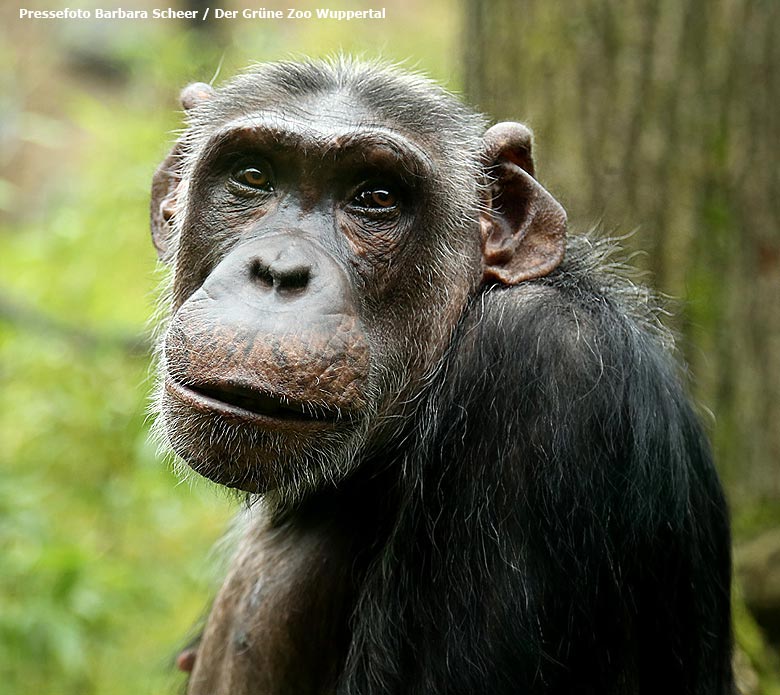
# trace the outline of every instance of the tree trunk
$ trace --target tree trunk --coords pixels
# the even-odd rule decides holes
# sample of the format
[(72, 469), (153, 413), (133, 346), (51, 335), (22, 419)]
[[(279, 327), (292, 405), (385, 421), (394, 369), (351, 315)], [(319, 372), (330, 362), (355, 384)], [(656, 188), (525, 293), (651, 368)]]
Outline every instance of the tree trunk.
[(696, 399), (715, 416), (711, 422), (718, 463), (734, 506), (739, 510), (759, 501), (780, 505), (780, 167), (775, 159), (780, 148), (780, 3), (769, 0), (603, 0), (553, 3), (542, 0), (465, 0), (465, 88), (468, 98), (495, 120), (521, 119), (535, 129), (539, 178), (564, 202), (576, 231), (598, 225), (612, 236), (635, 232), (625, 243), (633, 250), (647, 251), (638, 260), (660, 292), (681, 299), (671, 303), (681, 347), (692, 372)]

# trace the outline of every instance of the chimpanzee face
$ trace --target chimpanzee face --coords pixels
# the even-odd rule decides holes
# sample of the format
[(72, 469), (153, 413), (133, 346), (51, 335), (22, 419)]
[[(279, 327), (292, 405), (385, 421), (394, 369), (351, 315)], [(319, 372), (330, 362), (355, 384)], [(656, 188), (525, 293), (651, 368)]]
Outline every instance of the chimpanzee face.
[[(433, 372), (470, 297), (486, 278), (511, 284), (518, 279), (507, 269), (518, 255), (511, 242), (521, 219), (526, 237), (537, 208), (552, 209), (516, 155), (519, 132), (531, 163), (527, 131), (502, 130), (484, 141), (450, 142), (427, 126), (388, 116), (388, 105), (368, 97), (354, 84), (292, 90), (283, 98), (257, 75), (217, 93), (204, 85), (192, 85), (182, 97), (191, 110), (191, 128), (158, 172), (153, 189), (153, 233), (159, 251), (173, 264), (172, 314), (162, 346), (162, 420), (172, 447), (192, 468), (222, 484), (256, 493), (275, 487), (299, 492), (342, 477), (365, 448), (385, 446)], [(392, 106), (424, 119), (426, 109), (412, 97)], [(550, 260), (531, 249), (526, 269)], [(428, 99), (455, 101), (439, 90)], [(511, 218), (491, 202), (500, 197)], [(488, 171), (517, 169), (491, 178)]]

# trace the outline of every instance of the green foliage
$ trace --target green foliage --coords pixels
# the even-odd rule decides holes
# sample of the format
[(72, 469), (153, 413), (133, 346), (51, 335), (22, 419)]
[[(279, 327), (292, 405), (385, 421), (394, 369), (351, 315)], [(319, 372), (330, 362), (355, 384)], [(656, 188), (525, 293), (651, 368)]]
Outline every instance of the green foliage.
[(733, 604), (734, 612), (734, 628), (735, 638), (738, 645), (738, 652), (735, 664), (738, 684), (745, 695), (756, 692), (762, 695), (780, 695), (780, 684), (777, 675), (780, 670), (780, 660), (775, 650), (768, 647), (764, 636), (746, 607), (739, 592), (735, 592)]
[(115, 337), (140, 335), (150, 310), (154, 255), (147, 238), (146, 191), (160, 137), (168, 125), (147, 113), (115, 111), (97, 99), (82, 97), (70, 104), (72, 121), (90, 134), (90, 144), (76, 181), (70, 171), (56, 171), (63, 181), (51, 211), (23, 228), (4, 231), (0, 275), (13, 281), (12, 293), (47, 314), (97, 336), (95, 341), (54, 331), (32, 331), (29, 326), (0, 324), (0, 441), (0, 519), (0, 692), (133, 693), (167, 690), (169, 660), (207, 600), (206, 564), (209, 548), (221, 532), (230, 513), (223, 499), (209, 491), (180, 486), (155, 452), (147, 437), (146, 398), (150, 388), (147, 356), (132, 356), (115, 343)]
[(176, 115), (163, 109), (114, 102), (86, 91), (75, 91), (54, 126), (44, 117), (33, 123), (41, 139), (47, 129), (83, 141), (76, 163), (52, 165), (39, 190), (44, 199), (23, 224), (1, 231), (0, 271), (4, 291), (76, 331), (35, 330), (34, 322), (0, 323), (0, 470), (0, 693), (129, 693), (173, 691), (177, 678), (171, 666), (176, 650), (206, 606), (210, 589), (207, 572), (210, 548), (222, 532), (231, 512), (223, 497), (210, 489), (180, 485), (148, 440), (147, 400), (151, 385), (147, 356), (128, 353), (121, 340), (143, 335), (153, 302), (155, 256), (148, 237), (148, 185)]

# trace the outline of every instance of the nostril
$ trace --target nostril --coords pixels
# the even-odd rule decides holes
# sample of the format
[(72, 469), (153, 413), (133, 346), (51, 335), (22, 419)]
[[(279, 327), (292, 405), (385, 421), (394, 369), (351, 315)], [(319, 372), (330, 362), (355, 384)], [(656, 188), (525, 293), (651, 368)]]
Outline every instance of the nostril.
[(312, 270), (310, 265), (306, 263), (286, 263), (282, 261), (275, 261), (269, 264), (260, 259), (254, 259), (250, 266), (250, 275), (253, 281), (266, 289), (273, 289), (279, 293), (300, 291), (308, 288), (312, 275)]
[(271, 268), (259, 260), (253, 261), (250, 269), (251, 277), (256, 280), (262, 285), (270, 289), (274, 286), (274, 277), (271, 271)]
[(311, 269), (307, 266), (302, 265), (284, 269), (277, 272), (275, 268), (270, 269), (274, 279), (277, 291), (297, 291), (305, 289), (308, 285), (311, 277)]

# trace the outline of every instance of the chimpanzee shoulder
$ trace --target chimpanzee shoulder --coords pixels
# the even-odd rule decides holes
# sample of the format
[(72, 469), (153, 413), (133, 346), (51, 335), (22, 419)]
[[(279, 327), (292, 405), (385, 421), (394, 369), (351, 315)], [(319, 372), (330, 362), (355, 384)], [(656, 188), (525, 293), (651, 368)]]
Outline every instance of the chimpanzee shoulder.
[[(680, 368), (672, 358), (670, 334), (661, 327), (652, 295), (614, 270), (612, 243), (574, 236), (563, 263), (547, 277), (511, 288), (489, 287), (475, 297), (455, 335), (438, 387), (420, 407), (417, 433), (424, 433), (402, 460), (407, 482), (397, 524), (367, 583), (354, 628), (356, 640), (343, 692), (394, 692), (404, 683), (405, 692), (642, 692), (727, 692), (730, 678), (729, 575), (728, 521), (722, 495), (703, 431), (687, 399)], [(718, 537), (718, 543), (700, 543), (704, 528)], [(458, 663), (457, 686), (446, 665)]]

